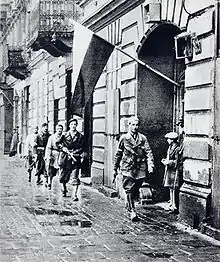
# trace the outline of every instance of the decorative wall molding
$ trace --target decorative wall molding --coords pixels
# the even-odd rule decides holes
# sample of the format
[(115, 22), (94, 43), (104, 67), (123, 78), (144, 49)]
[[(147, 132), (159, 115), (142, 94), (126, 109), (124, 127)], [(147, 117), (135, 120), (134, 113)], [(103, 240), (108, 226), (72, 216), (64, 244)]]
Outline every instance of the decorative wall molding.
[(144, 2), (144, 0), (120, 0), (118, 1), (113, 1), (104, 6), (103, 6), (93, 14), (82, 21), (82, 24), (87, 27), (96, 32), (99, 31), (117, 19)]

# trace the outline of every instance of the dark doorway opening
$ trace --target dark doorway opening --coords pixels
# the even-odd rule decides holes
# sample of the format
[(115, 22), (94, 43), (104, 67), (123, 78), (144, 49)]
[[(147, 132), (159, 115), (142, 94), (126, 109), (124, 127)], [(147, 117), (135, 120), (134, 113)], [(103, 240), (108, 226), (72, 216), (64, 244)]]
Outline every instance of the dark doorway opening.
[[(161, 162), (162, 158), (166, 157), (168, 145), (164, 137), (167, 132), (176, 131), (176, 124), (179, 114), (184, 111), (179, 108), (179, 99), (177, 97), (180, 92), (177, 92), (177, 88), (171, 83), (140, 65), (138, 66), (138, 77), (137, 110), (138, 116), (141, 121), (141, 132), (147, 136), (155, 158), (155, 174), (151, 181), (150, 181), (157, 191), (157, 200), (159, 201), (168, 199), (168, 192), (163, 187), (164, 166)], [(184, 60), (175, 60), (174, 37), (181, 32), (179, 28), (171, 24), (161, 24), (149, 33), (139, 52), (139, 59), (145, 62), (152, 67), (161, 72), (170, 78), (178, 81), (180, 75), (184, 70)]]

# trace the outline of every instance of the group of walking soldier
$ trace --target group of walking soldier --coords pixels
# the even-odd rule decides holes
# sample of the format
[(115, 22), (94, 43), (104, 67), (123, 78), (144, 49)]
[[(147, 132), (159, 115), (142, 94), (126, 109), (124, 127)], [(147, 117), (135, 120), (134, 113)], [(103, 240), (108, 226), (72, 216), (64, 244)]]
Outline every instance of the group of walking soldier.
[[(33, 133), (26, 138), (25, 152), (27, 163), (27, 168), (29, 175), (29, 181), (31, 181), (31, 174), (35, 167), (38, 185), (43, 184), (42, 176), (46, 178), (46, 183), (50, 190), (53, 184), (53, 178), (58, 175), (60, 183), (63, 185), (63, 196), (66, 197), (67, 193), (67, 182), (73, 186), (73, 191), (72, 196), (74, 201), (78, 201), (78, 189), (80, 184), (79, 173), (81, 167), (83, 150), (83, 135), (77, 131), (78, 120), (72, 118), (69, 122), (69, 131), (63, 133), (63, 127), (60, 123), (56, 127), (56, 132), (51, 136), (48, 131), (48, 125), (44, 122), (39, 133), (37, 127), (33, 128)], [(154, 161), (153, 154), (146, 136), (142, 134), (138, 131), (140, 122), (137, 117), (131, 117), (128, 122), (129, 129), (127, 133), (121, 136), (115, 155), (114, 162), (114, 182), (120, 170), (122, 177), (122, 186), (126, 194), (126, 209), (130, 212), (131, 220), (134, 221), (138, 218), (135, 207), (135, 202), (139, 197), (139, 190), (148, 177), (154, 173)], [(182, 149), (180, 138), (183, 140), (183, 132), (179, 135), (175, 132), (171, 132), (164, 135), (169, 145), (166, 158), (162, 159), (161, 161), (165, 167), (165, 172), (163, 186), (169, 188), (170, 194), (169, 208), (170, 212), (177, 212), (177, 207), (175, 195), (180, 183), (180, 179), (179, 170), (181, 170), (181, 162), (183, 147)]]
[(38, 134), (38, 127), (35, 127), (32, 134), (28, 135), (26, 139), (25, 146), (24, 154), (26, 159), (26, 163), (27, 169), (29, 176), (29, 182), (31, 182), (31, 176), (34, 169), (35, 171), (35, 176), (37, 176), (37, 185), (42, 185), (43, 183), (42, 177), (46, 178), (45, 179), (45, 184), (51, 190), (53, 183), (53, 178), (58, 174), (60, 182), (63, 186), (63, 196), (65, 197), (67, 194), (67, 183), (73, 184), (73, 200), (78, 202), (78, 188), (80, 184), (79, 173), (81, 165), (81, 156), (83, 149), (83, 135), (77, 131), (77, 127), (78, 123), (77, 119), (71, 119), (69, 122), (69, 131), (65, 133), (63, 131), (63, 127), (60, 123), (56, 126), (56, 130), (54, 134), (50, 135), (48, 131), (48, 126), (45, 122), (41, 128), (41, 130)]

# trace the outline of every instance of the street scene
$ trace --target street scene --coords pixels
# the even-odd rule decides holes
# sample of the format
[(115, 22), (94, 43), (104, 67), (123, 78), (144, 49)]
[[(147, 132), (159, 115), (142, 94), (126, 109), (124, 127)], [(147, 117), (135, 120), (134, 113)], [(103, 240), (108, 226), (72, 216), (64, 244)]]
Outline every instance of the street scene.
[(199, 1), (195, 0), (1, 0), (0, 5), (0, 160), (1, 214), (0, 261), (195, 261), (220, 261), (220, 40), (220, 0)]
[(151, 204), (137, 207), (140, 220), (134, 223), (130, 221), (129, 212), (125, 212), (124, 201), (117, 198), (108, 197), (89, 186), (81, 186), (79, 198), (79, 202), (73, 202), (69, 194), (67, 198), (61, 198), (57, 184), (52, 193), (44, 185), (36, 186), (36, 178), (30, 183), (24, 167), (24, 161), (17, 158), (2, 157), (0, 161), (1, 169), (1, 261), (120, 261), (209, 261), (216, 262), (220, 260), (220, 242), (209, 237), (205, 237), (178, 225), (176, 214), (170, 214), (160, 206)]

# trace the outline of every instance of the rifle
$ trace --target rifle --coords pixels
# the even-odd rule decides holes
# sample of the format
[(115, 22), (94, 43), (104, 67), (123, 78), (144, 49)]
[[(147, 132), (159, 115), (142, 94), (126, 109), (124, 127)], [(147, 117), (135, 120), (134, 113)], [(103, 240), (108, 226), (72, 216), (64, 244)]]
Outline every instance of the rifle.
[(67, 155), (71, 157), (69, 158), (73, 158), (71, 159), (75, 162), (77, 162), (76, 158), (74, 157), (79, 157), (82, 155), (75, 153), (71, 152), (71, 151), (66, 148), (65, 147), (66, 150), (62, 152), (69, 154)]

